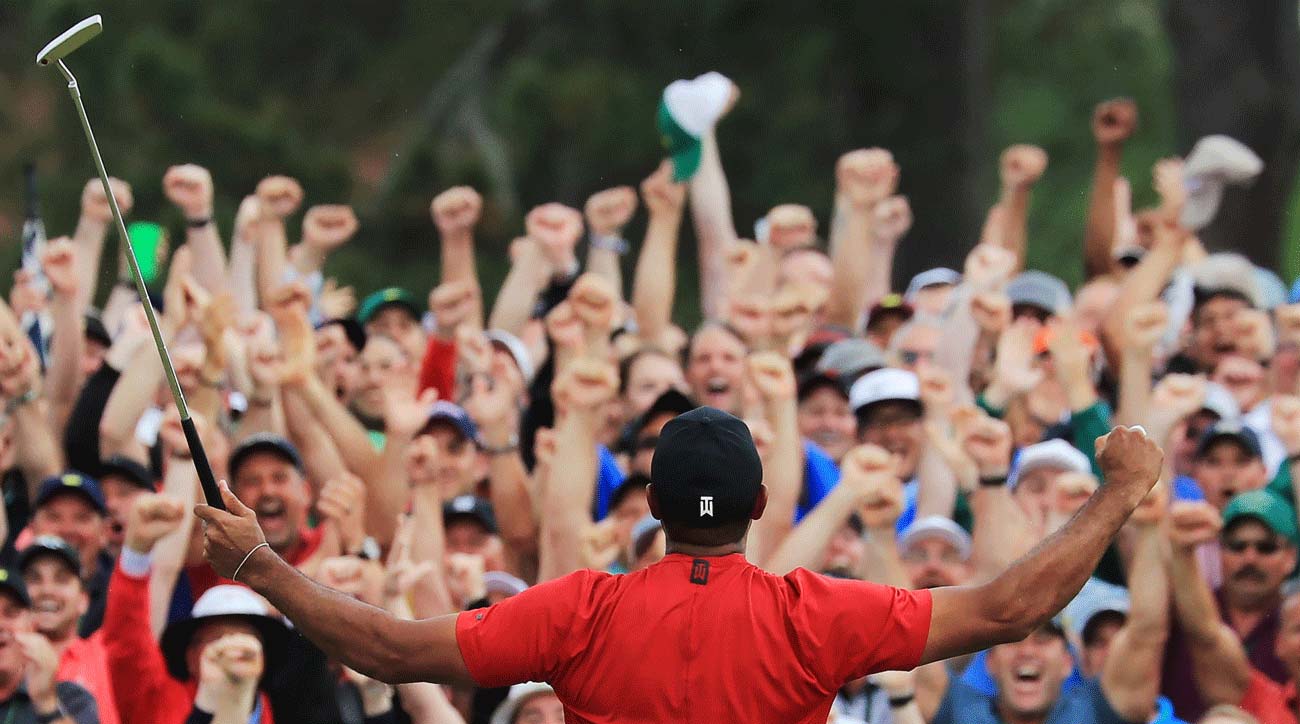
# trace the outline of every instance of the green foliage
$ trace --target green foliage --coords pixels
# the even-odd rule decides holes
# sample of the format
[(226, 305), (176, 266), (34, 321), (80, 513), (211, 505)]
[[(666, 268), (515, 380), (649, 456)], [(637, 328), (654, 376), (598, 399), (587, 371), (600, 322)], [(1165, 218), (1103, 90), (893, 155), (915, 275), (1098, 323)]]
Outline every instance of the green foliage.
[[(1167, 50), (1155, 5), (1144, 0), (920, 0), (906, 3), (606, 2), (557, 1), (450, 3), (424, 0), (194, 3), (163, 0), (31, 0), (22, 8), (0, 4), (0, 44), (11, 52), (0, 90), (0, 177), (0, 239), (13, 242), (20, 224), (21, 162), (38, 159), (50, 233), (71, 232), (80, 187), (93, 171), (58, 75), (28, 62), (45, 40), (92, 11), (105, 15), (105, 33), (72, 58), (109, 168), (136, 188), (136, 218), (161, 220), (180, 234), (179, 219), (160, 194), (161, 172), (173, 162), (204, 163), (217, 179), (219, 221), (227, 231), (238, 200), (269, 172), (293, 174), (303, 182), (310, 203), (350, 202), (360, 210), (363, 230), (327, 269), (362, 293), (394, 280), (423, 294), (436, 280), (436, 248), (427, 202), (440, 188), (470, 182), (488, 197), (480, 238), (480, 267), (489, 290), (505, 275), (505, 251), (530, 206), (554, 199), (580, 207), (588, 194), (611, 185), (639, 183), (661, 157), (652, 121), (660, 90), (668, 81), (716, 68), (736, 79), (745, 95), (718, 132), (740, 232), (777, 202), (811, 205), (827, 233), (835, 158), (848, 149), (879, 144), (895, 151), (917, 218), (897, 279), (937, 263), (959, 264), (996, 192), (997, 149), (1017, 141), (1046, 147), (1052, 160), (1031, 212), (1031, 263), (1076, 278), (1093, 153), (1087, 122), (1095, 102), (1121, 93), (1137, 97), (1144, 117), (1124, 164), (1140, 202), (1149, 201), (1149, 165), (1174, 150)], [(971, 38), (989, 48), (988, 77), (969, 77)], [(682, 278), (679, 315), (694, 317), (696, 290), (690, 276)], [(963, 103), (974, 96), (988, 99), (972, 116)], [(17, 248), (10, 243), (0, 261), (15, 262)]]

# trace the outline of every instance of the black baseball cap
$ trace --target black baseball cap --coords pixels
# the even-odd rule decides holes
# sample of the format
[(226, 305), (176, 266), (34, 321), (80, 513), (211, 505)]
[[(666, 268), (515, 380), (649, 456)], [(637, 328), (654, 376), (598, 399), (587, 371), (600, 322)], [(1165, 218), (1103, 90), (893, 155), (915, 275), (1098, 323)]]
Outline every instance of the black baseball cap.
[(85, 322), (84, 334), (87, 339), (95, 341), (106, 347), (112, 346), (112, 339), (104, 323), (99, 315), (93, 312), (87, 312), (84, 316), (84, 324)]
[(495, 535), (498, 531), (497, 523), (491, 503), (483, 498), (468, 494), (455, 497), (445, 503), (443, 509), (444, 525), (449, 525), (456, 520), (470, 520), (480, 525), (489, 533)]
[(297, 450), (286, 438), (270, 433), (257, 433), (246, 438), (236, 446), (229, 457), (228, 472), (229, 476), (232, 481), (237, 477), (239, 469), (242, 465), (251, 455), (262, 452), (274, 454), (295, 467), (299, 472), (303, 472), (303, 463)]
[(1262, 458), (1262, 448), (1258, 437), (1254, 431), (1238, 422), (1222, 420), (1213, 425), (1204, 433), (1199, 442), (1196, 449), (1195, 457), (1200, 458), (1207, 454), (1210, 448), (1215, 444), (1223, 440), (1230, 440), (1237, 443), (1241, 447), (1253, 458)]
[(824, 371), (822, 372), (815, 372), (804, 377), (799, 382), (797, 390), (797, 401), (802, 402), (818, 390), (825, 388), (831, 389), (847, 402), (849, 398), (849, 389), (839, 374), (833, 371)]
[(748, 426), (738, 418), (713, 407), (700, 407), (671, 419), (662, 430), (651, 468), (652, 485), (663, 521), (692, 528), (712, 528), (748, 520), (760, 491), (763, 475), (762, 465)]
[(20, 573), (18, 570), (11, 568), (0, 568), (0, 591), (6, 592), (15, 597), (24, 608), (30, 608), (30, 599), (28, 595)]
[(101, 515), (108, 514), (105, 499), (97, 481), (90, 477), (75, 471), (71, 471), (61, 475), (53, 476), (45, 479), (38, 490), (33, 507), (38, 509), (56, 496), (66, 493), (76, 494), (84, 498)]
[(46, 556), (57, 558), (66, 564), (74, 574), (80, 579), (81, 575), (81, 562), (78, 552), (68, 543), (61, 538), (51, 535), (38, 536), (25, 548), (20, 553), (18, 559), (18, 568), (21, 573), (25, 573), (30, 565), (35, 559)]
[(121, 455), (114, 455), (101, 464), (99, 475), (101, 479), (111, 476), (115, 476), (144, 490), (150, 492), (155, 491), (154, 478), (147, 468), (139, 462)]
[(349, 344), (359, 354), (365, 346), (367, 336), (363, 327), (355, 318), (335, 318), (324, 321), (315, 327), (317, 331), (336, 324), (342, 329)]

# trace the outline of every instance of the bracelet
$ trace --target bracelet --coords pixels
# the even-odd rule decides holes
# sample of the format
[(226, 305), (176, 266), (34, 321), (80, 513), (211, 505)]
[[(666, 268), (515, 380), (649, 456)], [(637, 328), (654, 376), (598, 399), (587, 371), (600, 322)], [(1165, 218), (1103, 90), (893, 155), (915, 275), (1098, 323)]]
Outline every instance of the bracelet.
[(484, 443), (480, 444), (480, 448), (482, 452), (490, 456), (504, 455), (516, 452), (519, 448), (519, 438), (517, 434), (512, 434), (504, 446), (490, 446)]
[(206, 227), (212, 223), (212, 218), (210, 216), (197, 219), (186, 219), (186, 226), (190, 229), (201, 229)]
[(19, 408), (36, 400), (39, 395), (34, 385), (21, 395), (14, 397), (7, 401), (4, 407), (4, 412), (5, 416), (10, 416)]
[(1008, 479), (1006, 475), (997, 476), (981, 477), (979, 480), (979, 487), (1002, 487), (1006, 485)]
[(269, 547), (269, 543), (263, 541), (249, 551), (236, 569), (231, 577), (231, 581), (236, 581), (238, 575), (242, 568), (257, 550), (263, 547)]
[(609, 251), (621, 256), (625, 255), (630, 249), (629, 243), (624, 239), (618, 236), (610, 235), (591, 234), (589, 240), (589, 244), (591, 248)]
[(888, 698), (888, 702), (891, 709), (898, 709), (909, 705), (914, 701), (915, 695), (913, 694), (909, 694), (896, 697), (892, 696)]

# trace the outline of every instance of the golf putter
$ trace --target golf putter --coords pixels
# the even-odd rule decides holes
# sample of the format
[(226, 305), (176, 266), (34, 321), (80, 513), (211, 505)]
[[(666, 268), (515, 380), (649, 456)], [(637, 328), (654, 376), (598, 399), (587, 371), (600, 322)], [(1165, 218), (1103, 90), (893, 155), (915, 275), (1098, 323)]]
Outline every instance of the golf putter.
[(224, 510), (224, 505), (202, 443), (190, 414), (162, 335), (133, 249), (116, 199), (82, 101), (77, 81), (64, 62), (65, 57), (102, 32), (102, 21), (100, 15), (94, 15), (79, 22), (48, 43), (35, 57), (39, 65), (55, 64), (68, 82), (68, 89), (74, 103), (99, 176), (109, 203), (133, 278), (180, 417), (181, 423), (201, 485), (206, 504)]

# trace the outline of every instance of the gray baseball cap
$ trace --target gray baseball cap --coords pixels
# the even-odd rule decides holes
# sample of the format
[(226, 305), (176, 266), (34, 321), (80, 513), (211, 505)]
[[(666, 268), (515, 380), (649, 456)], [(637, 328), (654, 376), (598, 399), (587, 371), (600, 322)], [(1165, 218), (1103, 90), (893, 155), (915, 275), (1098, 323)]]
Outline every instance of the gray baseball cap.
[(829, 373), (837, 376), (847, 384), (851, 385), (854, 380), (863, 374), (886, 366), (884, 352), (875, 344), (863, 338), (849, 338), (831, 344), (825, 350), (815, 366), (815, 371), (819, 373)]
[(1009, 282), (1005, 291), (1013, 306), (1020, 305), (1032, 306), (1043, 310), (1053, 315), (1058, 315), (1066, 311), (1073, 301), (1068, 287), (1061, 279), (1045, 272), (1030, 269), (1018, 275)]

